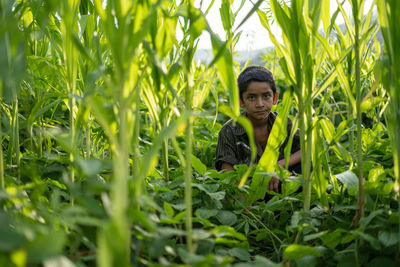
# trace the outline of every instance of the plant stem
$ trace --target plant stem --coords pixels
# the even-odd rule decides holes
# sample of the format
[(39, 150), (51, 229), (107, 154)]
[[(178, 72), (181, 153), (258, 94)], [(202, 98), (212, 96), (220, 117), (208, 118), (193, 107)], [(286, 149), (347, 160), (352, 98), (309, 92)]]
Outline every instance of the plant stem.
[(139, 147), (140, 125), (140, 87), (136, 86), (134, 90), (135, 97), (134, 102), (134, 131), (132, 140), (133, 152), (133, 171), (132, 171), (135, 190), (134, 188), (134, 202), (133, 200), (134, 209), (138, 210), (140, 209), (139, 198), (141, 194), (142, 188), (142, 177), (139, 176), (140, 170), (139, 168), (140, 164), (140, 152)]
[[(186, 124), (186, 142), (185, 153), (186, 157), (185, 174), (185, 195), (186, 219), (186, 225), (187, 247), (188, 251), (191, 253), (193, 252), (192, 239), (192, 166), (191, 162), (192, 148), (192, 119), (189, 115)], [(186, 112), (190, 113), (191, 109), (191, 91), (189, 83), (188, 83), (185, 94), (185, 102), (186, 102), (185, 106)], [(189, 76), (187, 72), (187, 76)]]
[(165, 141), (164, 139), (162, 150), (163, 154), (163, 162), (164, 172), (165, 178), (168, 183), (169, 179), (169, 171), (168, 154), (168, 137)]
[[(3, 145), (2, 140), (3, 142), (2, 122), (2, 112), (0, 112), (0, 189), (2, 189), (2, 191), (5, 187), (4, 174), (4, 170), (3, 153)], [(0, 84), (0, 96), (2, 96), (2, 84)]]
[(18, 99), (16, 95), (12, 104), (13, 113), (12, 120), (12, 154), (14, 155), (15, 152), (15, 162), (17, 169), (17, 177), (20, 178), (20, 161), (19, 140), (19, 129), (18, 108)]
[(358, 199), (358, 209), (355, 222), (355, 227), (358, 227), (358, 220), (362, 218), (364, 214), (364, 204), (365, 200), (364, 189), (364, 182), (362, 166), (362, 142), (361, 119), (361, 95), (360, 72), (360, 59), (359, 50), (360, 46), (359, 37), (359, 5), (358, 0), (353, 0), (353, 14), (355, 29), (355, 60), (356, 82), (356, 93), (357, 123), (357, 158), (359, 186)]
[(90, 158), (91, 156), (91, 129), (92, 123), (90, 113), (89, 113), (88, 117), (88, 121), (86, 129), (86, 158)]
[[(70, 143), (73, 150), (74, 150), (74, 138), (75, 130), (74, 123), (75, 123), (73, 111), (74, 111), (75, 104), (75, 100), (73, 97), (73, 85), (68, 85), (70, 97), (69, 95), (70, 118)], [(70, 177), (71, 183), (74, 184), (75, 180), (75, 176), (73, 164), (74, 160), (74, 154), (72, 151), (69, 155), (70, 163), (71, 161)], [(74, 205), (74, 199), (72, 193), (71, 194), (71, 205)]]

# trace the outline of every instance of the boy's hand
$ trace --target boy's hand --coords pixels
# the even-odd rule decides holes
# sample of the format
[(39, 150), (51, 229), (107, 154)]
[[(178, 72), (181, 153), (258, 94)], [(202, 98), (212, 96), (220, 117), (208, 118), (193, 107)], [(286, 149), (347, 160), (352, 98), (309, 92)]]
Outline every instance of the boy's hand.
[(279, 188), (280, 180), (278, 178), (272, 177), (271, 178), (268, 184), (267, 189), (271, 191), (273, 191), (277, 193), (281, 193), (279, 192)]

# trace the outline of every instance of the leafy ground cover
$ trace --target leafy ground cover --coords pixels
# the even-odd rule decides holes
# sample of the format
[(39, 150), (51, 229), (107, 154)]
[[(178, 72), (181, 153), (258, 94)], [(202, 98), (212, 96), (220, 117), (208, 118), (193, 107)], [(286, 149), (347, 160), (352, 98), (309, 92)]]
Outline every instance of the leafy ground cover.
[[(254, 7), (242, 21), (236, 21), (238, 12), (229, 1), (221, 1), (220, 12), (226, 35), (224, 41), (212, 31), (205, 18), (208, 7), (197, 8), (192, 1), (29, 1), (12, 1), (0, 0), (0, 111), (0, 266), (303, 266), (396, 266), (400, 263), (399, 162), (399, 130), (398, 52), (394, 48), (400, 38), (395, 18), (400, 9), (398, 1), (376, 1), (368, 11), (362, 1), (349, 1), (354, 14), (346, 14), (340, 3), (331, 17), (328, 1), (270, 1), (266, 9), (261, 1), (254, 1)], [(281, 100), (276, 110), (281, 114), (287, 112), (301, 133), (303, 175), (294, 175), (264, 159), (257, 167), (240, 165), (232, 172), (221, 173), (214, 170), (216, 144), (219, 130), (228, 119), (233, 118), (251, 132), (248, 121), (240, 115), (235, 77), (243, 67), (233, 60), (236, 42), (240, 37), (240, 26), (249, 16), (258, 16), (276, 46), (265, 55), (265, 66), (274, 71)], [(214, 59), (207, 65), (193, 61), (201, 31), (210, 33)], [(270, 192), (269, 202), (262, 200), (267, 189), (256, 185), (271, 178), (272, 174), (282, 179), (282, 194)], [(270, 29), (270, 23), (276, 23), (283, 29), (281, 44)], [(345, 18), (346, 31), (342, 31), (335, 21), (339, 13)], [(383, 31), (384, 46), (376, 40), (377, 31)], [(181, 40), (176, 39), (176, 28), (184, 32)], [(372, 12), (377, 5), (379, 24)], [(272, 152), (266, 151), (263, 158), (271, 158)]]

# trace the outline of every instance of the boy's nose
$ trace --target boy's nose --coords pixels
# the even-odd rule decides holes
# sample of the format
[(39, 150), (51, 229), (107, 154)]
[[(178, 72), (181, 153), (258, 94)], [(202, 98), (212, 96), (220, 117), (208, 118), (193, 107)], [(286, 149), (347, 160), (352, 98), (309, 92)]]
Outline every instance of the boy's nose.
[(264, 105), (264, 101), (263, 103), (262, 98), (257, 98), (256, 102), (256, 106), (260, 107)]

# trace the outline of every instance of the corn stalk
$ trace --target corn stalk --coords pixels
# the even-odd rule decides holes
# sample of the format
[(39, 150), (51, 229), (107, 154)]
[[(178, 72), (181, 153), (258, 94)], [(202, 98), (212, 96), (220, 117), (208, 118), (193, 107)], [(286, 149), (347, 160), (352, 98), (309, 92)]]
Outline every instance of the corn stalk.
[[(329, 25), (329, 1), (309, 1), (305, 0), (291, 1), (290, 5), (274, 0), (270, 2), (272, 12), (276, 21), (282, 30), (284, 44), (279, 43), (274, 34), (269, 24), (266, 14), (258, 9), (259, 18), (262, 24), (269, 32), (270, 38), (276, 47), (282, 69), (293, 88), (298, 110), (297, 118), (299, 122), (300, 134), (301, 155), (302, 175), (305, 183), (304, 190), (304, 200), (303, 205), (304, 211), (308, 212), (310, 208), (312, 183), (311, 168), (312, 135), (313, 107), (313, 99), (325, 89), (329, 83), (325, 84), (322, 88), (317, 88), (316, 78), (318, 67), (321, 63), (324, 57), (322, 56), (317, 57), (316, 46), (316, 36), (322, 18), (322, 20), (325, 30)], [(319, 165), (314, 168), (320, 169)]]
[[(400, 125), (400, 56), (400, 52), (397, 48), (400, 41), (400, 29), (398, 26), (398, 19), (400, 15), (400, 2), (395, 0), (377, 0), (378, 13), (378, 17), (384, 40), (385, 51), (383, 57), (384, 68), (383, 71), (383, 84), (390, 96), (390, 103), (389, 122), (390, 136), (392, 143), (394, 167), (395, 184), (394, 191), (400, 207)], [(399, 243), (396, 255), (397, 262), (400, 258), (400, 245)], [(400, 208), (399, 211), (398, 220), (399, 231), (400, 233)]]
[(364, 182), (362, 166), (363, 161), (362, 158), (362, 145), (361, 110), (361, 102), (362, 100), (361, 95), (360, 72), (361, 63), (360, 62), (360, 24), (363, 8), (363, 1), (353, 0), (352, 3), (353, 14), (354, 24), (354, 32), (355, 30), (354, 39), (355, 66), (356, 82), (356, 101), (357, 123), (357, 161), (359, 185), (358, 196), (358, 208), (356, 217), (355, 226), (357, 227), (359, 219), (363, 217), (364, 213), (365, 194), (364, 189)]
[[(62, 23), (61, 30), (63, 37), (63, 52), (65, 68), (65, 81), (68, 94), (68, 101), (70, 130), (69, 133), (71, 151), (69, 155), (70, 162), (73, 164), (75, 157), (74, 153), (75, 145), (75, 114), (77, 110), (76, 99), (75, 97), (76, 93), (76, 83), (77, 69), (78, 53), (73, 41), (74, 34), (76, 34), (78, 30), (77, 19), (77, 11), (79, 0), (68, 1), (64, 0), (61, 5), (61, 11)], [(71, 165), (70, 172), (70, 179), (73, 184), (75, 180), (75, 172), (73, 167)], [(74, 199), (71, 195), (71, 204), (74, 205)]]

